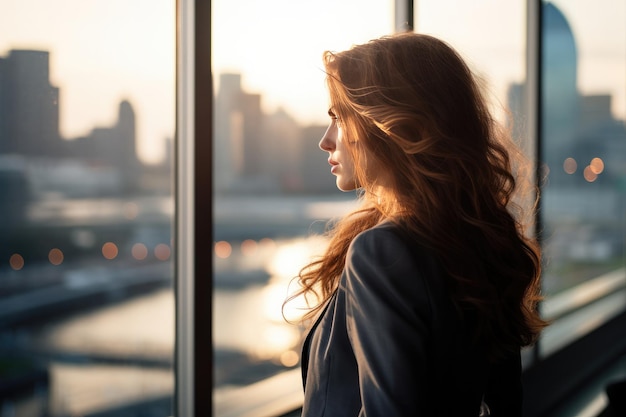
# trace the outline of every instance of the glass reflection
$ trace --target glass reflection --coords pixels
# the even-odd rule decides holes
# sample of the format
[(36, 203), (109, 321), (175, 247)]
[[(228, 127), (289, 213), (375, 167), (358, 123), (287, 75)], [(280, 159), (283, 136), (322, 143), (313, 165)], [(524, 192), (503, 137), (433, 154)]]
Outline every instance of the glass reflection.
[(552, 295), (591, 279), (624, 266), (624, 256), (626, 176), (626, 133), (624, 122), (626, 115), (624, 75), (626, 67), (623, 20), (626, 16), (626, 11), (622, 2), (605, 0), (600, 2), (581, 2), (576, 5), (560, 1), (543, 3), (543, 97), (542, 152), (546, 175), (542, 195), (542, 215), (545, 259), (544, 287), (547, 295)]

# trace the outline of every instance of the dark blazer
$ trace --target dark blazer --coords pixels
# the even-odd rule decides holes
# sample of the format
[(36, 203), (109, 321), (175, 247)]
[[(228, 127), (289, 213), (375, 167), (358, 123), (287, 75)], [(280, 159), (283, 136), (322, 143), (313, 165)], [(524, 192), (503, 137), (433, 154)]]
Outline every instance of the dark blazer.
[(521, 415), (520, 352), (496, 365), (489, 365), (484, 351), (471, 342), (467, 321), (459, 317), (444, 283), (444, 272), (434, 256), (401, 233), (399, 227), (390, 223), (385, 223), (360, 234), (354, 239), (349, 249), (344, 270), (338, 288), (308, 334), (303, 347), (302, 370), (305, 395), (302, 417), (313, 417), (478, 416), (483, 397), (490, 408), (492, 416), (516, 417)]

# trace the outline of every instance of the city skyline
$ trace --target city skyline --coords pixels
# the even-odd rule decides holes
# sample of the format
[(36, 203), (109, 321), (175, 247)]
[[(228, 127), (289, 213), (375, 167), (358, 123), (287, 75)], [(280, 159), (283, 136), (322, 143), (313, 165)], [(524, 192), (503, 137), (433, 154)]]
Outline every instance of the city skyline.
[[(0, 54), (5, 55), (11, 49), (45, 49), (51, 51), (51, 80), (65, 92), (60, 98), (65, 107), (60, 120), (60, 130), (65, 137), (86, 135), (91, 127), (110, 125), (115, 119), (116, 104), (125, 99), (134, 103), (137, 115), (138, 156), (145, 162), (159, 162), (164, 156), (160, 143), (174, 133), (175, 1), (138, 0), (133, 2), (94, 0), (77, 8), (72, 0), (45, 1), (39, 0), (2, 0), (4, 13), (0, 17)], [(340, 50), (393, 31), (393, 2), (369, 4), (352, 0), (342, 2), (320, 1), (314, 5), (278, 0), (263, 2), (264, 7), (250, 0), (236, 2), (217, 0), (212, 2), (213, 16), (213, 75), (216, 79), (223, 71), (243, 74), (245, 90), (263, 95), (262, 107), (269, 112), (285, 107), (301, 125), (321, 123), (325, 120), (327, 102), (320, 57), (323, 49)], [(501, 2), (493, 0), (462, 2), (423, 0), (417, 3), (416, 30), (442, 37), (458, 48), (487, 80), (501, 103), (505, 101), (507, 85), (524, 80), (524, 30), (525, 1)], [(614, 13), (602, 13), (604, 1), (592, 6), (581, 0), (567, 1), (554, 0), (555, 5), (567, 4), (563, 9), (580, 41), (581, 56), (579, 86), (583, 94), (600, 93), (613, 95), (612, 110), (616, 117), (626, 119), (626, 61), (609, 62), (626, 30), (622, 23), (626, 13), (626, 4), (613, 1)], [(349, 17), (357, 6), (361, 14), (358, 22)]]
[[(49, 52), (38, 50), (12, 50), (4, 57), (0, 57), (0, 155), (3, 164), (16, 167), (27, 176), (28, 188), (36, 200), (59, 194), (69, 198), (120, 195), (127, 195), (138, 192), (168, 192), (172, 173), (171, 148), (164, 152), (168, 156), (162, 164), (151, 166), (142, 163), (137, 153), (136, 112), (131, 102), (123, 99), (118, 105), (117, 119), (109, 126), (94, 126), (86, 135), (70, 138), (63, 136), (59, 129), (59, 116), (64, 107), (59, 98), (64, 91), (50, 82)], [(316, 146), (327, 125), (313, 125), (304, 130), (284, 109), (268, 114), (261, 107), (262, 95), (242, 90), (240, 74), (220, 74), (223, 89), (216, 98), (216, 148), (214, 166), (216, 177), (216, 192), (249, 193), (268, 192), (272, 193), (333, 192), (335, 188), (324, 157)], [(280, 155), (280, 163), (276, 163), (276, 155)]]
[[(59, 116), (64, 107), (59, 99), (64, 91), (50, 82), (49, 55), (48, 51), (24, 50), (11, 50), (7, 56), (0, 56), (0, 143), (0, 155), (6, 179), (10, 182), (6, 175), (25, 176), (27, 185), (20, 193), (36, 200), (52, 193), (59, 193), (68, 197), (127, 195), (134, 193), (170, 192), (171, 157), (166, 157), (162, 163), (154, 166), (143, 164), (137, 154), (136, 114), (132, 104), (127, 99), (118, 103), (116, 119), (108, 126), (93, 126), (86, 135), (71, 138), (63, 137), (59, 129)], [(165, 149), (165, 155), (171, 155), (171, 149)], [(147, 187), (148, 177), (152, 177), (151, 185)]]
[(94, 126), (109, 126), (116, 122), (118, 104), (125, 99), (132, 102), (137, 114), (138, 153), (143, 162), (158, 163), (165, 157), (163, 142), (174, 135), (175, 111), (175, 2), (171, 0), (92, 0), (78, 3), (73, 0), (0, 0), (3, 12), (0, 16), (0, 55), (4, 56), (12, 49), (28, 49), (50, 51), (50, 81), (63, 91), (59, 101), (63, 107), (59, 124), (62, 137), (86, 137)]

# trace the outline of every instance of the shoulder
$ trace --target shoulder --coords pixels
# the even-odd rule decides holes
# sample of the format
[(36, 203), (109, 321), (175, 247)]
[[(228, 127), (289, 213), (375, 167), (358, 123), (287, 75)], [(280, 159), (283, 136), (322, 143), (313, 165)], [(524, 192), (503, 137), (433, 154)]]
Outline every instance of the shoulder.
[(346, 257), (345, 274), (348, 281), (358, 281), (362, 285), (378, 287), (391, 285), (399, 290), (407, 289), (407, 285), (412, 287), (426, 275), (430, 275), (435, 264), (433, 258), (425, 248), (419, 244), (418, 240), (410, 235), (400, 226), (390, 222), (386, 222), (360, 233), (351, 243)]
[(420, 245), (416, 238), (410, 236), (406, 230), (400, 225), (390, 222), (385, 222), (362, 232), (355, 237), (351, 243), (347, 255), (347, 260), (351, 260), (363, 258), (383, 263), (391, 263), (395, 264), (398, 260), (409, 259), (414, 259), (428, 256), (426, 250)]

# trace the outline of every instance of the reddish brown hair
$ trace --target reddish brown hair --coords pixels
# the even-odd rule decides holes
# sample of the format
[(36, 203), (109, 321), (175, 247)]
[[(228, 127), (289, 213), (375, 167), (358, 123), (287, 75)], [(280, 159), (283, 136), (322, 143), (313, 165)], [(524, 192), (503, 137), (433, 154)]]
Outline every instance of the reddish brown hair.
[[(303, 268), (300, 274), (301, 294), (316, 293), (322, 302), (309, 313), (313, 316), (336, 289), (345, 263), (348, 246), (357, 234), (385, 220), (401, 223), (423, 245), (431, 249), (442, 262), (454, 302), (463, 316), (471, 315), (476, 324), (475, 336), (489, 347), (493, 355), (531, 344), (545, 325), (537, 311), (541, 265), (540, 249), (536, 241), (526, 235), (527, 225), (519, 198), (514, 198), (527, 174), (527, 163), (507, 132), (494, 120), (475, 77), (463, 60), (449, 45), (431, 36), (406, 33), (381, 38), (339, 53), (325, 52), (324, 59), (332, 109), (340, 120), (355, 160), (358, 179), (363, 191), (361, 207), (335, 224), (329, 232), (330, 244), (323, 257)], [(390, 175), (383, 187), (365, 174), (363, 155), (376, 164), (385, 168)]]

